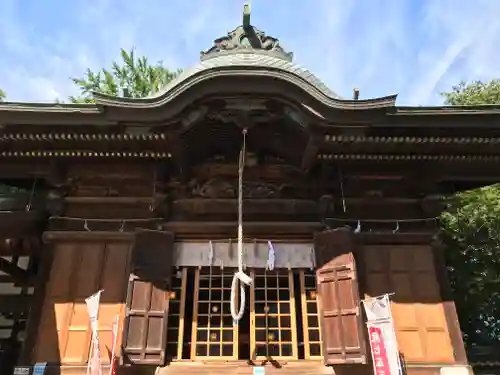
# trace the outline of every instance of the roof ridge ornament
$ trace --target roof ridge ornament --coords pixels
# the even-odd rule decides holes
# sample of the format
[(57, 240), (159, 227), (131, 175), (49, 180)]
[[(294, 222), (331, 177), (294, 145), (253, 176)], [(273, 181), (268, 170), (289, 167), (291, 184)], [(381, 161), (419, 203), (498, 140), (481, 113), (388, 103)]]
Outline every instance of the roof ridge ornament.
[(287, 52), (281, 47), (278, 39), (267, 35), (262, 31), (252, 26), (250, 22), (251, 16), (250, 5), (246, 3), (243, 9), (243, 19), (242, 25), (230, 32), (226, 35), (215, 40), (213, 46), (207, 50), (200, 53), (200, 59), (201, 61), (227, 54), (244, 53), (260, 54), (271, 55), (282, 59), (291, 62), (293, 58), (293, 52)]
[(249, 28), (250, 26), (250, 22), (251, 12), (250, 5), (249, 3), (245, 3), (243, 7), (243, 20), (242, 24), (244, 28)]

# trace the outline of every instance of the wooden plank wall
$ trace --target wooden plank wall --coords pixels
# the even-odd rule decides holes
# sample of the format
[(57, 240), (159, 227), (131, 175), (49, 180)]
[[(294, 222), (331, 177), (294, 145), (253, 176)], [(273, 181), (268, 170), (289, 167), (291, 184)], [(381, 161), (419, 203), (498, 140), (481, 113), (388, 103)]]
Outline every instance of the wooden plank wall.
[[(99, 313), (99, 321), (101, 349), (101, 356), (103, 363), (109, 363), (111, 351), (112, 321), (118, 314), (120, 318), (120, 331), (118, 336), (120, 341), (124, 314), (130, 252), (130, 241), (116, 242), (98, 240), (92, 241), (67, 240), (54, 243), (54, 259), (44, 301), (35, 350), (32, 362), (44, 362), (80, 365), (86, 363), (89, 355), (91, 334), (89, 318), (84, 299), (99, 290), (103, 289)], [(121, 347), (119, 342), (117, 348)]]
[(431, 246), (425, 245), (410, 246), (406, 245), (394, 245), (390, 246), (366, 246), (363, 252), (364, 256), (365, 282), (365, 298), (380, 295), (384, 293), (394, 293), (391, 305), (396, 328), (396, 334), (400, 351), (405, 362), (412, 363), (454, 363), (454, 356), (438, 280), (436, 273), (433, 250)]

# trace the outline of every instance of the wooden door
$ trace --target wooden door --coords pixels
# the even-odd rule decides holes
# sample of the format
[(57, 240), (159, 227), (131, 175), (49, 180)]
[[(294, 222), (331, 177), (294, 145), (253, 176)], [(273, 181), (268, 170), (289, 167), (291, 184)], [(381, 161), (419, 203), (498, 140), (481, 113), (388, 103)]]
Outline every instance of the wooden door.
[(174, 239), (173, 233), (147, 230), (138, 230), (135, 235), (134, 243), (132, 249), (132, 265), (127, 294), (127, 307), (124, 327), (123, 350), (123, 362), (140, 364), (163, 365), (166, 359), (165, 355), (167, 336), (167, 321), (170, 292)]
[(356, 245), (354, 235), (349, 228), (340, 228), (319, 233), (315, 237), (315, 250), (317, 261), (317, 286), (319, 300), (324, 362), (329, 365), (341, 364), (366, 363), (366, 348), (361, 313), (356, 267), (354, 254)]
[(234, 325), (230, 310), (230, 304), (231, 284), (234, 273), (233, 269), (222, 269), (219, 267), (197, 269), (195, 275), (195, 281), (191, 346), (191, 360), (233, 360), (238, 359), (238, 326)]
[(250, 327), (251, 341), (251, 359), (257, 360), (298, 359), (298, 348), (293, 274), (291, 270), (282, 269), (270, 270), (258, 270), (252, 271), (253, 283), (250, 292), (251, 323)]
[(302, 317), (303, 338), (304, 344), (304, 353), (305, 359), (318, 359), (323, 358), (321, 332), (319, 315), (319, 299), (317, 293), (316, 273), (312, 270), (299, 270), (300, 282)]

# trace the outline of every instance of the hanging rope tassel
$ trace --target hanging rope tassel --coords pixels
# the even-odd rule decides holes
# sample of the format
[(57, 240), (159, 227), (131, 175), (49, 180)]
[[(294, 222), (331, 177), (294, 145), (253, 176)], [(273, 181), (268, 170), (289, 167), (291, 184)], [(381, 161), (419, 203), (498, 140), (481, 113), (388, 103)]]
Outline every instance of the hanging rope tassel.
[[(230, 301), (230, 308), (232, 317), (235, 323), (241, 319), (244, 313), (245, 307), (245, 291), (244, 284), (251, 285), (252, 279), (244, 273), (243, 268), (243, 199), (243, 173), (245, 161), (246, 145), (246, 138), (247, 130), (244, 128), (242, 132), (243, 136), (243, 142), (239, 158), (238, 181), (238, 237), (237, 241), (238, 261), (238, 270), (235, 274), (232, 281)], [(235, 297), (239, 281), (240, 285), (240, 305), (239, 312), (236, 314)]]

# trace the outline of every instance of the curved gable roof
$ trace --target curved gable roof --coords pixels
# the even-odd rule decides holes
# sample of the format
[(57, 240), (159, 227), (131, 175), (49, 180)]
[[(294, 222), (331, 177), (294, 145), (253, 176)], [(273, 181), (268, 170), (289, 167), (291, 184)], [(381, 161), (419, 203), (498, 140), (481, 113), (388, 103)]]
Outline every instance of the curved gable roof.
[(289, 61), (284, 60), (274, 56), (260, 53), (256, 53), (252, 51), (247, 53), (226, 54), (209, 59), (203, 60), (198, 64), (182, 72), (180, 75), (170, 82), (158, 92), (148, 97), (151, 98), (157, 98), (161, 97), (172, 89), (196, 74), (211, 70), (218, 70), (235, 67), (251, 69), (255, 67), (262, 68), (290, 73), (300, 79), (308, 83), (318, 90), (326, 96), (333, 99), (343, 99), (332, 91), (318, 78), (308, 70)]
[(350, 109), (359, 108), (363, 109), (391, 107), (395, 105), (396, 95), (373, 99), (363, 100), (345, 100), (331, 90), (318, 78), (308, 70), (292, 62), (293, 54), (284, 50), (280, 45), (278, 39), (268, 36), (263, 32), (248, 24), (238, 27), (224, 36), (215, 40), (213, 46), (207, 50), (201, 52), (200, 63), (184, 71), (177, 77), (156, 93), (146, 98), (119, 98), (98, 93), (94, 94), (97, 104), (101, 105), (132, 108), (137, 107), (143, 108), (160, 106), (171, 101), (195, 85), (199, 82), (231, 75), (238, 76), (253, 75), (286, 81), (297, 86), (318, 102), (331, 108)]

